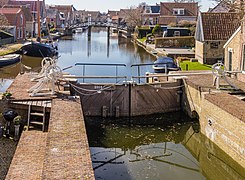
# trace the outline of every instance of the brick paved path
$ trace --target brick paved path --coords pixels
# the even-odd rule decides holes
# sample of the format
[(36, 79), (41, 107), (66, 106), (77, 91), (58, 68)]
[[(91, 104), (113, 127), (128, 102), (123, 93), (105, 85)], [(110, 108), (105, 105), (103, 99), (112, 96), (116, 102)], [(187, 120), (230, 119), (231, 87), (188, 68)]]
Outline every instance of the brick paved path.
[(12, 179), (18, 180), (29, 179), (82, 179), (94, 179), (94, 173), (92, 167), (92, 165), (84, 121), (81, 107), (79, 99), (75, 100), (69, 100), (53, 99), (48, 133), (44, 133), (40, 131), (27, 131), (23, 132), (18, 146), (6, 178), (7, 180)]

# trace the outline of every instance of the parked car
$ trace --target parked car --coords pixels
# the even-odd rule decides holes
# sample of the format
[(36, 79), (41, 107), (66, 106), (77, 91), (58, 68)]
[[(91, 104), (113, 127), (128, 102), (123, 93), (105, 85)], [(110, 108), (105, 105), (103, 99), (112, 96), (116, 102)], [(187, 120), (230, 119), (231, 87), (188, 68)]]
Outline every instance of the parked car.
[[(175, 62), (174, 59), (169, 57), (163, 56), (164, 57), (159, 57), (154, 63), (153, 68), (155, 73), (168, 73), (170, 71), (178, 71), (179, 69), (179, 68)], [(168, 70), (167, 71), (167, 72), (164, 71)]]

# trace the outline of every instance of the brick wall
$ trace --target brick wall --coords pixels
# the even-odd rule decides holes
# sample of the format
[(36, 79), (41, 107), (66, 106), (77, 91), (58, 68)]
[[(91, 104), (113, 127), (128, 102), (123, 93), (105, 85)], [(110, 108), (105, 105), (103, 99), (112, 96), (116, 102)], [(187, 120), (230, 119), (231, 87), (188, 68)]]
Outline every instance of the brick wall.
[(204, 98), (207, 93), (199, 91), (199, 88), (195, 88), (188, 85), (187, 84), (183, 96), (183, 105), (182, 103), (183, 109), (190, 115), (194, 114), (192, 112), (194, 111), (198, 112), (201, 131), (201, 133), (206, 136), (219, 147), (225, 152), (242, 166), (245, 167), (245, 162), (243, 158), (245, 155), (245, 144), (242, 137), (245, 137), (244, 126), (244, 122), (225, 111), (221, 108), (215, 105), (209, 101)]
[(226, 47), (225, 50), (225, 61), (224, 61), (226, 69), (229, 70), (229, 50), (231, 50), (232, 54), (232, 69), (230, 70), (238, 71), (236, 70), (240, 70), (241, 66), (241, 60), (240, 62), (241, 52), (241, 45), (240, 47), (241, 41), (241, 33), (237, 33), (235, 37), (230, 42)]

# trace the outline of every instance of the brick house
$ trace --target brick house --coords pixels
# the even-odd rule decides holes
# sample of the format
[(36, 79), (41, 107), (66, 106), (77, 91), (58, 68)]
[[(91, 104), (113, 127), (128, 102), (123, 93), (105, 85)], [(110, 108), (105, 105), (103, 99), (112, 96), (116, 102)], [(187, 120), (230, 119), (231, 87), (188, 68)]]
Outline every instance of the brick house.
[(30, 8), (30, 6), (26, 5), (6, 5), (3, 7), (8, 8), (21, 8), (24, 13), (26, 22), (26, 36), (31, 37), (33, 33), (35, 24), (35, 22), (32, 15)]
[(224, 46), (225, 54), (224, 65), (225, 63), (226, 70), (231, 71), (242, 71), (242, 73), (238, 73), (237, 75), (237, 79), (243, 82), (245, 82), (245, 47), (244, 43), (245, 37), (244, 28), (245, 30), (244, 24), (242, 21), (242, 26), (239, 27), (229, 39)]
[(55, 5), (53, 6), (49, 6), (49, 11), (54, 10), (58, 12), (58, 17), (56, 21), (56, 26), (59, 27), (63, 28), (67, 26), (73, 25), (76, 21), (74, 10), (75, 10), (73, 6), (74, 5)]
[(113, 23), (111, 24), (117, 25), (118, 23), (119, 15), (119, 11), (108, 10), (107, 17), (107, 22), (109, 23)]
[[(31, 35), (35, 37), (35, 33), (36, 35), (38, 32), (37, 27), (37, 11), (38, 13), (37, 4), (37, 0), (9, 0), (8, 4), (11, 5), (17, 6), (21, 7), (20, 6), (24, 7), (25, 5), (31, 12), (32, 22), (32, 26), (33, 27), (29, 28), (30, 21), (27, 22), (28, 26), (27, 30), (29, 30), (29, 29), (33, 31)], [(39, 0), (40, 10), (40, 16), (42, 22), (45, 17), (45, 0)]]
[(98, 11), (85, 11), (85, 21), (93, 24), (99, 22), (100, 18), (100, 12)]
[(0, 14), (3, 14), (7, 18), (9, 25), (14, 26), (16, 27), (16, 31), (15, 34), (13, 34), (15, 38), (15, 40), (21, 40), (25, 39), (26, 34), (26, 21), (24, 13), (21, 8), (0, 8)]
[(57, 9), (48, 9), (50, 8), (46, 9), (46, 23), (52, 28), (56, 28), (57, 26), (57, 22), (59, 18), (59, 14)]
[(153, 26), (157, 24), (158, 24), (158, 20), (160, 15), (160, 5), (156, 4), (157, 5), (148, 5), (144, 6), (142, 14), (142, 24), (145, 25), (153, 25)]
[(220, 60), (224, 60), (224, 51), (223, 47), (224, 45), (227, 41), (237, 29), (240, 25), (240, 22), (238, 18), (238, 14), (236, 13), (200, 13), (198, 19), (196, 30), (195, 38), (196, 42), (195, 51), (195, 57), (200, 63), (205, 64), (213, 64)]
[(195, 21), (197, 20), (198, 12), (198, 3), (184, 3), (166, 2), (161, 2), (160, 5), (160, 11), (159, 24), (162, 25), (166, 25), (164, 26), (174, 23), (172, 24), (177, 24), (181, 21), (184, 20), (191, 21)]

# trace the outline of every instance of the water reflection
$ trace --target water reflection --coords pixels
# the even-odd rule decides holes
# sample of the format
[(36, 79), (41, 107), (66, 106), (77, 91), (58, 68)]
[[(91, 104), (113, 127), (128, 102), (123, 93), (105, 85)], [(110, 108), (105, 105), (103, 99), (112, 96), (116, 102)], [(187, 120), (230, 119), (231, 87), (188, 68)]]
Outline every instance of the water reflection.
[(102, 124), (98, 125), (96, 121), (89, 119), (86, 120), (87, 124), (87, 129), (91, 154), (93, 165), (95, 172), (96, 179), (204, 179), (204, 176), (200, 173), (199, 164), (197, 160), (192, 155), (181, 143), (184, 139), (184, 136), (190, 127), (196, 127), (196, 123), (190, 122), (182, 122), (184, 118), (180, 121), (183, 123), (165, 123), (160, 126), (161, 117), (158, 120), (157, 126), (149, 125), (137, 125), (131, 126), (115, 124)]
[(171, 124), (171, 118), (167, 123), (155, 125), (138, 125), (130, 126), (118, 124), (102, 123), (98, 124), (97, 120), (87, 118), (86, 122), (91, 155), (95, 172), (96, 179), (176, 179), (174, 180), (183, 179), (244, 179), (244, 169), (235, 162), (226, 154), (206, 138), (199, 131), (199, 126), (198, 122), (186, 122), (182, 118), (177, 124), (174, 120)]
[[(125, 68), (119, 68), (118, 72), (118, 76), (128, 76), (130, 81), (132, 75), (137, 75), (137, 69), (129, 67), (133, 64), (138, 63), (143, 63), (152, 62), (156, 59), (147, 53), (140, 47), (133, 43), (129, 40), (122, 38), (118, 38), (116, 34), (111, 34), (109, 39), (107, 35), (107, 30), (104, 28), (92, 28), (92, 34), (89, 40), (86, 30), (84, 33), (76, 34), (74, 35), (73, 40), (60, 40), (58, 45), (59, 47), (59, 57), (58, 64), (62, 69), (73, 65), (73, 68), (68, 69), (67, 72), (76, 75), (82, 75), (82, 66), (75, 66), (76, 62), (99, 63), (112, 63), (125, 64), (128, 66)], [(11, 74), (0, 71), (0, 76), (5, 79), (13, 79), (19, 72), (31, 69), (36, 71), (40, 69), (41, 59), (23, 57), (22, 62), (24, 66), (16, 66), (14, 70), (8, 67), (6, 68)], [(86, 76), (115, 76), (115, 68), (107, 67), (94, 66), (92, 67), (86, 67)], [(142, 67), (141, 71), (143, 76), (146, 71), (152, 71), (152, 67)], [(87, 81), (92, 82), (109, 82), (106, 80), (102, 80), (95, 79)], [(110, 82), (115, 82), (115, 80), (111, 80)]]
[[(111, 34), (108, 39), (106, 28), (92, 28), (92, 32), (91, 39), (87, 36), (87, 32), (80, 34), (75, 34), (73, 41), (59, 41), (60, 54), (61, 56), (59, 60), (58, 64), (63, 68), (73, 65), (78, 62), (85, 63), (105, 63), (109, 64), (112, 63), (125, 64), (128, 66), (125, 68), (120, 68), (118, 74), (120, 76), (126, 76), (130, 77), (137, 74), (135, 69), (132, 69), (130, 66), (135, 63), (152, 62), (156, 59), (147, 53), (141, 48), (136, 45), (129, 40), (122, 38), (118, 38), (115, 34)], [(107, 67), (94, 66), (92, 67), (86, 67), (86, 76), (115, 76), (115, 68)], [(82, 75), (83, 67), (76, 66), (73, 68), (68, 70), (68, 72), (77, 75)], [(150, 67), (143, 67), (142, 74), (153, 69)], [(101, 82), (101, 80), (91, 80), (94, 82)]]

